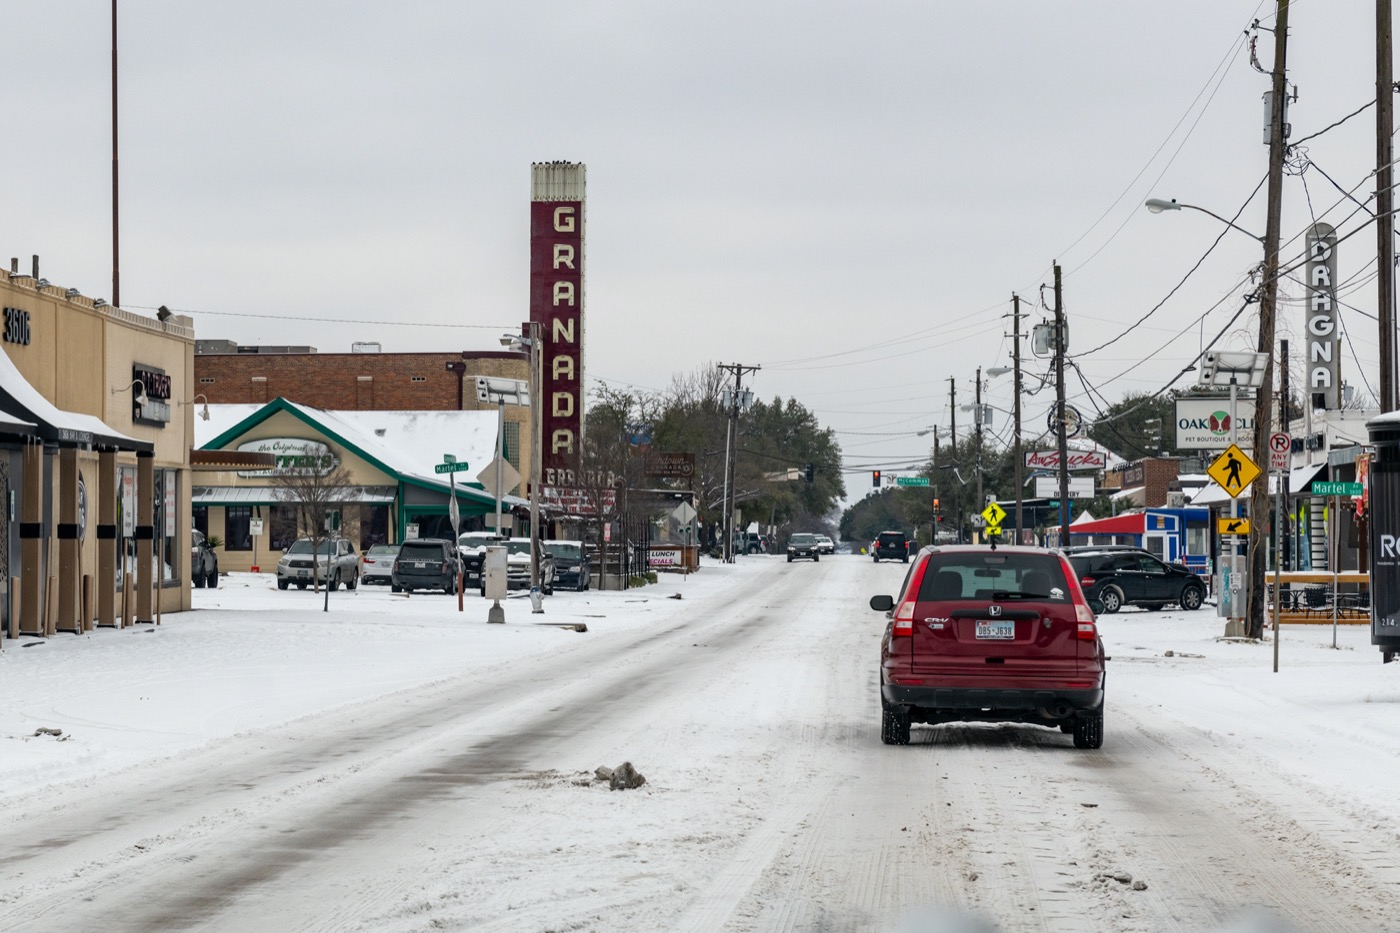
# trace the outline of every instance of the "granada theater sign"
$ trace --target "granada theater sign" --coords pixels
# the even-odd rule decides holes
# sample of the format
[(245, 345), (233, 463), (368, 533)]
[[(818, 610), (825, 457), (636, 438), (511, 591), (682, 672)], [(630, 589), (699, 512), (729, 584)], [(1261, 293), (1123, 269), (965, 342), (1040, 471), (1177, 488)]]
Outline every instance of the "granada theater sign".
[(584, 234), (585, 165), (575, 163), (532, 163), (530, 322), (540, 325), (542, 342), (541, 451), (544, 486), (576, 486), (575, 475), (582, 429)]

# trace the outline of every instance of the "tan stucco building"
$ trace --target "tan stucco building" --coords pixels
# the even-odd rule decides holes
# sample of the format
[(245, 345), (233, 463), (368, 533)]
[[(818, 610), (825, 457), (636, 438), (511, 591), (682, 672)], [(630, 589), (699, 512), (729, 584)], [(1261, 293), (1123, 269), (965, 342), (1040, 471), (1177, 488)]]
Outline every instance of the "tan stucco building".
[(154, 318), (107, 306), (69, 290), (12, 270), (0, 274), (0, 503), (0, 610), (6, 635), (44, 635), (143, 620), (190, 607), (190, 470), (194, 334), (190, 318), (163, 311)]

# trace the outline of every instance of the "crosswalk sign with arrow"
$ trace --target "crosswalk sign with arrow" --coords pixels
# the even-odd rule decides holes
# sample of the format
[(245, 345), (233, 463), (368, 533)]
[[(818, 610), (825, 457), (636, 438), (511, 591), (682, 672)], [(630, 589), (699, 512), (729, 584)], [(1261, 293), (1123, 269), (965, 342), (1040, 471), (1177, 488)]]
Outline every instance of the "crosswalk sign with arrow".
[(1233, 498), (1240, 496), (1244, 491), (1261, 473), (1260, 469), (1236, 444), (1232, 444), (1225, 452), (1211, 464), (1207, 471), (1211, 478), (1223, 488), (1227, 494)]
[(1218, 517), (1217, 522), (1217, 534), (1222, 535), (1249, 535), (1251, 528), (1250, 519), (1240, 517)]

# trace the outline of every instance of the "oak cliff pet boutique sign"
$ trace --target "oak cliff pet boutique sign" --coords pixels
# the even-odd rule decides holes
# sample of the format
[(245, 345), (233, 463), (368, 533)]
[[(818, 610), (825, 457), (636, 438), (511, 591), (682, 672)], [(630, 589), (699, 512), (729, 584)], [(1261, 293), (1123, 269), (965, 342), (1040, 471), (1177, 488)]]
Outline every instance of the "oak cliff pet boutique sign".
[(539, 325), (542, 340), (541, 459), (544, 486), (576, 486), (575, 475), (582, 424), (584, 240), (585, 166), (575, 163), (533, 163), (530, 252), (530, 322)]
[(274, 454), (276, 465), (271, 469), (238, 471), (238, 477), (253, 478), (281, 475), (310, 475), (325, 476), (339, 467), (339, 460), (326, 444), (316, 440), (293, 438), (266, 438), (240, 444), (236, 450)]

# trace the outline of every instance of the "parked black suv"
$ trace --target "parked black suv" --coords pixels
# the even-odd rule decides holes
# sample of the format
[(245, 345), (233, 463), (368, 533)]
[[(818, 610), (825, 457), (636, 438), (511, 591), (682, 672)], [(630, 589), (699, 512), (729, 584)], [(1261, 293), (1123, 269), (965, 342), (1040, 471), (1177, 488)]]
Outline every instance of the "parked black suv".
[(1177, 604), (1190, 611), (1203, 606), (1206, 590), (1204, 579), (1183, 565), (1165, 563), (1146, 551), (1117, 548), (1095, 551), (1073, 548), (1066, 554), (1087, 598), (1101, 602), (1106, 612), (1115, 613), (1125, 604), (1137, 605), (1150, 610), (1158, 610), (1169, 604)]
[(393, 564), (391, 583), (392, 592), (412, 592), (416, 589), (439, 589), (448, 594), (456, 593), (460, 557), (453, 542), (445, 539), (429, 538), (418, 538), (404, 541)]
[(874, 561), (878, 563), (882, 558), (889, 559), (898, 559), (905, 563), (909, 561), (909, 549), (908, 540), (904, 532), (892, 531), (885, 531), (880, 533), (878, 537), (872, 544), (872, 554)]

